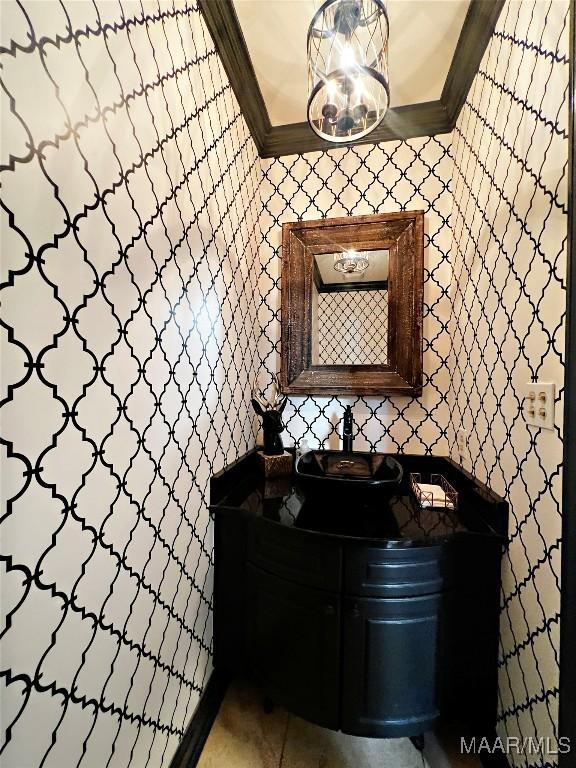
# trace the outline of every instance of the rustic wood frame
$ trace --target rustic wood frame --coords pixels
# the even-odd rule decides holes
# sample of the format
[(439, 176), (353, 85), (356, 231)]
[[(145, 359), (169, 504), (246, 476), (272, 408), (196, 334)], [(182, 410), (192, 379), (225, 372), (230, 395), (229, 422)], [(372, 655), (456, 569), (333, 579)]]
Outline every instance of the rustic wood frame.
[[(281, 371), (280, 376), (282, 391), (290, 394), (399, 395), (417, 396), (421, 394), (423, 379), (423, 289), (424, 211), (403, 212), (286, 223), (283, 228), (281, 292)], [(354, 247), (358, 250), (389, 249), (389, 316), (388, 365), (326, 366), (312, 364), (312, 299), (314, 280), (314, 255), (332, 251)]]
[(471, 0), (440, 99), (435, 101), (406, 105), (389, 109), (381, 124), (365, 137), (336, 145), (321, 138), (305, 122), (272, 126), (258, 83), (243, 34), (231, 0), (199, 0), (199, 7), (209, 30), (260, 156), (265, 158), (351, 146), (358, 144), (397, 140), (448, 133), (453, 130), (504, 4), (504, 0)]

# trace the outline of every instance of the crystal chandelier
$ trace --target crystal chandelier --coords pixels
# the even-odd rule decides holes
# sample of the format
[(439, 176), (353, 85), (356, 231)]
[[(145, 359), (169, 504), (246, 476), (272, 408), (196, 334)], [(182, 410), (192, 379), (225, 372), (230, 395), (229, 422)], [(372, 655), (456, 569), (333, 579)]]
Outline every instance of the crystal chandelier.
[(366, 136), (381, 122), (389, 106), (388, 62), (388, 17), (383, 0), (326, 0), (315, 14), (309, 27), (307, 39), (309, 83), (308, 120), (312, 128), (320, 137), (333, 142), (345, 142)]
[(334, 269), (340, 273), (349, 274), (358, 274), (363, 272), (369, 267), (369, 261), (366, 254), (362, 254), (353, 250), (349, 250), (342, 253), (338, 253), (334, 254)]

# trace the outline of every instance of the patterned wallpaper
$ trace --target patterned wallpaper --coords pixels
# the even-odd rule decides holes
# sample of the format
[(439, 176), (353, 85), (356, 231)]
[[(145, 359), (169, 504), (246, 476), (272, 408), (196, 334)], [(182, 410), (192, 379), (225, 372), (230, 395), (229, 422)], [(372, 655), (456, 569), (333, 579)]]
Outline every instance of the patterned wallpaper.
[(123, 2), (2, 3), (3, 137), (1, 162), (3, 245), (2, 573), (3, 603), (1, 764), (7, 768), (123, 768), (166, 767), (195, 708), (211, 667), (212, 533), (206, 506), (209, 475), (253, 446), (255, 432), (248, 388), (256, 367), (257, 275), (250, 265), (257, 257), (258, 184), (261, 172), (255, 148), (196, 8), (185, 3)]
[[(343, 406), (353, 402), (357, 427), (356, 446), (379, 450), (450, 453), (461, 424), (470, 432), (469, 467), (513, 501), (512, 543), (505, 562), (501, 656), (501, 732), (548, 736), (556, 721), (564, 263), (566, 128), (565, 0), (508, 2), (453, 136), (440, 136), (260, 161), (199, 14), (190, 2), (2, 3), (2, 62), (6, 107), (2, 110), (3, 336), (2, 576), (4, 593), (3, 655), (0, 671), (4, 725), (1, 759), (7, 768), (167, 766), (210, 671), (212, 534), (206, 508), (208, 476), (253, 445), (256, 425), (248, 400), (250, 384), (262, 363), (268, 382), (279, 366), (279, 283), (281, 222), (419, 208), (425, 211), (424, 391), (421, 398), (292, 398), (285, 412), (287, 441), (338, 446)], [(533, 376), (555, 380), (560, 387), (556, 432), (531, 433), (522, 423), (517, 387)]]
[[(391, 399), (292, 397), (284, 415), (290, 440), (338, 447), (343, 405), (352, 401), (359, 430), (355, 446), (379, 450), (450, 453), (457, 459), (456, 433), (462, 426), (469, 434), (469, 448), (462, 462), (480, 478), (509, 498), (512, 506), (511, 545), (504, 559), (500, 658), (499, 731), (502, 735), (533, 737), (557, 738), (562, 424), (565, 281), (567, 122), (568, 65), (567, 60), (568, 3), (564, 0), (508, 0), (453, 135), (264, 160), (263, 204), (263, 325), (259, 349), (269, 370), (278, 366), (280, 305), (278, 285), (280, 225), (283, 221), (423, 207), (426, 214), (424, 364), (426, 381), (422, 398)], [(522, 415), (522, 386), (531, 380), (553, 380), (558, 386), (555, 431), (533, 431), (525, 425)], [(514, 758), (520, 766), (555, 766), (555, 754)]]
[(425, 210), (424, 386), (422, 398), (396, 397), (392, 398), (292, 397), (284, 412), (286, 445), (304, 438), (310, 447), (321, 444), (336, 448), (340, 443), (341, 421), (345, 405), (352, 402), (357, 428), (355, 447), (376, 450), (445, 454), (449, 453), (447, 395), (449, 384), (446, 363), (451, 348), (447, 327), (450, 314), (450, 260), (451, 231), (449, 221), (452, 199), (449, 189), (453, 166), (448, 135), (333, 150), (262, 161), (264, 177), (261, 187), (263, 210), (261, 218), (262, 240), (260, 251), (263, 271), (260, 283), (262, 294), (260, 351), (269, 379), (279, 367), (280, 305), (279, 275), (280, 267), (281, 224), (288, 221), (407, 210)]
[[(453, 344), (449, 360), (449, 441), (454, 447), (455, 433), (462, 425), (469, 434), (469, 452), (463, 461), (476, 475), (508, 498), (511, 504), (510, 547), (504, 559), (500, 659), (500, 735), (557, 737), (560, 574), (562, 427), (567, 213), (568, 1), (554, 0), (546, 2), (507, 2), (455, 131), (453, 142), (453, 282), (451, 292), (453, 311), (449, 328)], [(554, 431), (527, 428), (522, 415), (522, 386), (531, 380), (554, 381), (558, 388)], [(557, 765), (557, 758), (551, 754), (546, 757), (516, 758), (517, 765)]]
[(388, 363), (387, 341), (388, 325), (388, 297), (387, 290), (366, 291), (351, 290), (347, 291), (318, 293), (317, 337), (318, 365), (375, 365)]

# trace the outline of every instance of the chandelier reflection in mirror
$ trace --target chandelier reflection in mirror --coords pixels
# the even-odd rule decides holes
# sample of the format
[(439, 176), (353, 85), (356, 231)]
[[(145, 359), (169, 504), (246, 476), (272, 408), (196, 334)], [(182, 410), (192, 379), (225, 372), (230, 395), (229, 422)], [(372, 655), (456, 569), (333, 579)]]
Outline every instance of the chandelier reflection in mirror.
[(369, 267), (369, 262), (367, 254), (358, 252), (353, 250), (349, 250), (344, 252), (334, 254), (334, 269), (339, 272), (346, 274), (358, 274), (363, 272)]
[(388, 17), (383, 0), (326, 0), (316, 12), (309, 27), (307, 40), (309, 83), (308, 120), (312, 128), (320, 137), (333, 142), (344, 142), (367, 136), (382, 120), (389, 105), (388, 62)]

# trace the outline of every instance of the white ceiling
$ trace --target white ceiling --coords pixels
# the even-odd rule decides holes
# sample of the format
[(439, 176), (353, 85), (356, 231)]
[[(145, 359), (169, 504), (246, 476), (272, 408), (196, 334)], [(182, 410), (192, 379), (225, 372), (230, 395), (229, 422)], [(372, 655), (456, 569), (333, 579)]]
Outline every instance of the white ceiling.
[[(359, 251), (364, 255), (368, 254), (369, 264), (368, 268), (363, 272), (359, 274), (345, 274), (334, 269), (334, 259), (335, 253), (330, 253), (316, 254), (315, 258), (323, 284), (347, 283), (352, 281), (356, 283), (361, 282), (386, 281), (388, 279), (389, 263), (389, 250), (376, 250), (371, 252), (363, 251)], [(343, 255), (339, 251), (338, 256)]]
[[(320, 4), (320, 0), (233, 0), (234, 5), (247, 45), (272, 125), (306, 121), (307, 84), (306, 37), (309, 24), (315, 10)], [(392, 107), (437, 100), (440, 96), (469, 4), (469, 0), (388, 0), (387, 5), (390, 22), (389, 53), (389, 72)]]

